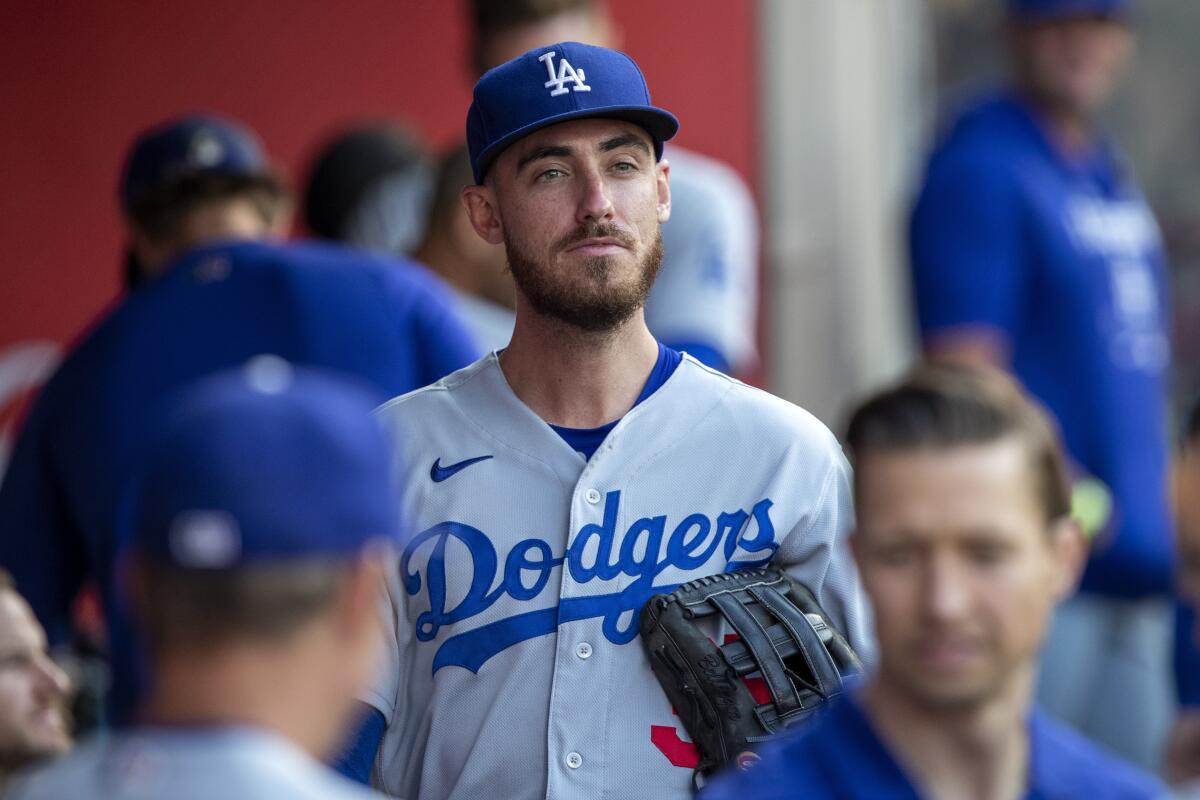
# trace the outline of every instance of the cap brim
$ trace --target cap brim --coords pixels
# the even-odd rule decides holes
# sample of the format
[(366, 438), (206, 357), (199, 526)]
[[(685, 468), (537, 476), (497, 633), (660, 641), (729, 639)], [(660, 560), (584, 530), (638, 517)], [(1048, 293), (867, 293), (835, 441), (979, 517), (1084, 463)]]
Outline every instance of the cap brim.
[(482, 183), (487, 171), (496, 158), (510, 145), (536, 131), (549, 126), (577, 119), (592, 118), (608, 118), (629, 121), (645, 129), (655, 142), (656, 156), (661, 157), (662, 144), (675, 136), (680, 124), (673, 114), (657, 107), (637, 106), (608, 106), (576, 110), (542, 119), (516, 130), (497, 140), (479, 154), (476, 165), (475, 176), (476, 183)]

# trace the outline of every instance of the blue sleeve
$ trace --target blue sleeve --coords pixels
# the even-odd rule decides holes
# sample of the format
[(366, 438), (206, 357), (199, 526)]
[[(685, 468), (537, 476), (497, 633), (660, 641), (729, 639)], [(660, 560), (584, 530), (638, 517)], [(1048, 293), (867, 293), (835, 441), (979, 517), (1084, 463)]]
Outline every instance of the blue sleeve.
[(418, 336), (423, 343), (424, 373), (420, 377), (423, 385), (435, 382), (443, 377), (476, 361), (481, 356), (481, 350), (453, 307), (449, 296), (440, 292), (435, 294), (431, 293), (427, 303), (423, 305), (420, 314)]
[(386, 721), (384, 715), (376, 709), (368, 705), (359, 703), (362, 717), (347, 748), (330, 765), (341, 774), (364, 785), (368, 785), (377, 752), (386, 729)]
[(35, 403), (22, 429), (0, 488), (0, 564), (12, 574), (18, 590), (28, 602), (54, 645), (70, 637), (72, 604), (83, 582), (87, 567), (87, 548), (71, 516), (60, 473), (56, 467), (52, 438), (55, 429), (53, 397), (62, 390), (57, 379), (52, 378)]
[(1173, 665), (1175, 673), (1178, 698), (1181, 705), (1193, 708), (1200, 707), (1200, 644), (1197, 640), (1200, 633), (1197, 628), (1196, 610), (1188, 605), (1177, 603), (1175, 609), (1175, 620)]
[(923, 338), (955, 327), (989, 327), (1011, 338), (1020, 319), (1026, 278), (1021, 196), (1010, 170), (989, 161), (986, 153), (935, 156), (912, 215), (910, 229), (910, 251), (914, 296), (919, 327)]

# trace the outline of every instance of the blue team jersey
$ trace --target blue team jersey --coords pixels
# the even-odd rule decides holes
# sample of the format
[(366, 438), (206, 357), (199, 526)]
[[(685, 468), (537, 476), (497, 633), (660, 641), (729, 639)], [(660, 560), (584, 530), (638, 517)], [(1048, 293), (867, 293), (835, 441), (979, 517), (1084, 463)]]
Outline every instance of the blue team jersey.
[[(871, 798), (875, 800), (920, 800), (921, 792), (887, 749), (853, 698), (838, 701), (809, 729), (782, 737), (762, 748), (762, 760), (745, 772), (733, 771), (724, 774), (699, 795), (699, 800), (840, 800), (844, 798)], [(1153, 777), (1107, 754), (1082, 737), (1034, 710), (1029, 719), (1030, 762), (1025, 800), (1149, 800), (1165, 796), (1165, 788)]]
[(282, 245), (245, 242), (201, 248), (188, 253), (161, 278), (131, 293), (84, 337), (41, 392), (21, 432), (0, 493), (0, 564), (11, 572), (53, 641), (61, 641), (69, 633), (71, 604), (85, 578), (93, 578), (99, 587), (108, 626), (114, 673), (111, 709), (118, 722), (126, 717), (137, 693), (136, 663), (113, 569), (124, 538), (119, 516), (128, 481), (143, 446), (144, 422), (173, 390), (203, 375), (236, 365), (257, 354), (272, 353), (297, 363), (324, 367), (356, 376), (377, 390), (381, 401), (437, 380), (476, 359), (475, 345), (450, 309), (452, 300), (433, 276), (415, 265), (385, 261), (328, 245)]
[(1075, 468), (1104, 482), (1113, 493), (1114, 513), (1110, 529), (1098, 540), (1082, 582), (1085, 590), (1131, 597), (1169, 591), (1171, 567), (1170, 522), (1166, 499), (1166, 376), (1170, 358), (1165, 266), (1158, 229), (1144, 201), (1107, 143), (1098, 142), (1089, 153), (1069, 158), (1059, 151), (1031, 111), (1017, 99), (1005, 96), (975, 106), (960, 116), (933, 154), (911, 223), (911, 255), (916, 305), (922, 336), (928, 341), (951, 330), (980, 329), (999, 335), (1011, 349), (1014, 374), (1056, 417)]

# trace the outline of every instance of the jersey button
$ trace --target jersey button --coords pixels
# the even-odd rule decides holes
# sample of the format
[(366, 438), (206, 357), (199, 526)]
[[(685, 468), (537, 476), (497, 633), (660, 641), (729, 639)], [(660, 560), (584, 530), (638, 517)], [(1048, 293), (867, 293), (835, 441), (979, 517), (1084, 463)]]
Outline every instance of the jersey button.
[(583, 761), (582, 756), (576, 752), (572, 752), (567, 754), (565, 761), (567, 766), (571, 769), (577, 769), (582, 765)]
[(592, 655), (593, 649), (589, 643), (585, 642), (580, 642), (576, 648), (576, 655), (581, 659), (587, 659)]
[(601, 495), (599, 491), (593, 488), (585, 492), (585, 498), (589, 504), (595, 504), (599, 503), (601, 499)]

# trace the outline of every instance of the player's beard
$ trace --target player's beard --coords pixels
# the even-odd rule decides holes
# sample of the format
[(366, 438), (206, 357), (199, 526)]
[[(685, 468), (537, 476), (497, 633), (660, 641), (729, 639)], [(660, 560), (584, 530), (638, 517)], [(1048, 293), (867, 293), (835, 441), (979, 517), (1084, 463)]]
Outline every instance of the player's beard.
[[(619, 268), (616, 256), (589, 257), (572, 266), (583, 274), (564, 276), (556, 273), (556, 268), (540, 264), (521, 250), (520, 246), (511, 239), (505, 241), (507, 259), (516, 285), (537, 313), (560, 321), (589, 333), (605, 333), (615, 330), (643, 307), (660, 269), (663, 255), (661, 231), (656, 229), (654, 239), (638, 263), (632, 280), (614, 281)], [(552, 252), (561, 252), (575, 243), (591, 238), (611, 237), (630, 247), (633, 239), (614, 225), (598, 224), (579, 228), (556, 244)]]

